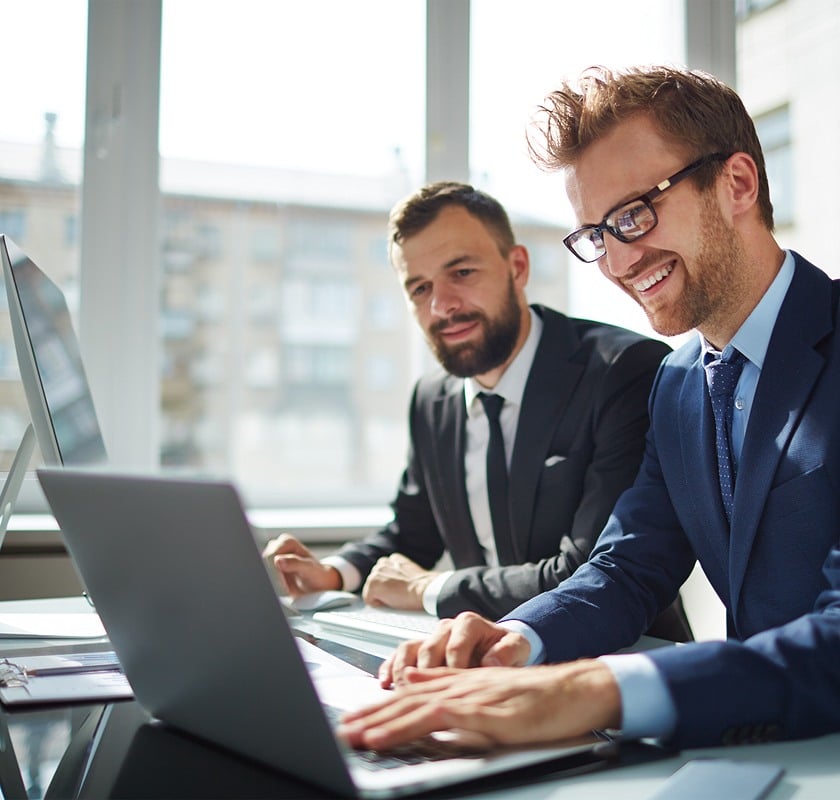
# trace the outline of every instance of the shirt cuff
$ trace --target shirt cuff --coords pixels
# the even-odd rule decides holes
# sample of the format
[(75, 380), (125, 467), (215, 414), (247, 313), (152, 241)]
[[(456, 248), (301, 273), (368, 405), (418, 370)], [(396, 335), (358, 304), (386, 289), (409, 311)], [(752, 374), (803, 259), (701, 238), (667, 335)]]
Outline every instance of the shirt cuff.
[(628, 739), (651, 738), (667, 739), (676, 728), (677, 713), (673, 701), (663, 679), (650, 658), (641, 653), (629, 654), (603, 656), (598, 659), (609, 668), (618, 683), (622, 702), (622, 735)]
[(510, 619), (500, 622), (499, 625), (507, 629), (520, 634), (524, 636), (530, 645), (530, 651), (526, 666), (544, 663), (545, 657), (545, 646), (541, 639), (534, 629), (522, 621)]
[(353, 592), (359, 589), (362, 583), (362, 577), (360, 572), (355, 566), (345, 559), (339, 556), (329, 556), (321, 560), (322, 564), (335, 568), (341, 576), (342, 580), (342, 585), (340, 588), (346, 591)]
[(450, 570), (441, 573), (434, 578), (424, 591), (422, 598), (422, 602), (423, 608), (427, 614), (438, 617), (437, 606), (437, 601), (444, 584), (454, 572)]

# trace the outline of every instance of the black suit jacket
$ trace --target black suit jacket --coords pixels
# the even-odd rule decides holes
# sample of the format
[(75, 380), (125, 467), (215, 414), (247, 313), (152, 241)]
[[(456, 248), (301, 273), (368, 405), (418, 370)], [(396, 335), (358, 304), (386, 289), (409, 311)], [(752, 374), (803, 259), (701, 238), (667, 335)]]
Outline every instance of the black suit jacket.
[[(366, 576), (378, 558), (398, 552), (430, 570), (447, 550), (456, 569), (443, 588), (438, 600), (438, 616), (447, 617), (471, 609), (491, 618), (499, 618), (520, 603), (559, 584), (585, 562), (620, 493), (632, 484), (640, 464), (648, 422), (647, 402), (652, 381), (663, 357), (670, 351), (667, 345), (615, 326), (569, 318), (546, 307), (534, 306), (544, 327), (524, 393), (510, 468), (510, 486), (513, 557), (498, 567), (487, 566), (472, 523), (465, 484), (464, 460), (466, 413), (462, 380), (440, 371), (417, 382), (410, 407), (410, 453), (393, 506), (394, 519), (385, 529), (362, 541), (346, 545), (338, 552)], [(685, 617), (672, 619), (670, 627), (654, 632), (667, 638), (686, 639)]]

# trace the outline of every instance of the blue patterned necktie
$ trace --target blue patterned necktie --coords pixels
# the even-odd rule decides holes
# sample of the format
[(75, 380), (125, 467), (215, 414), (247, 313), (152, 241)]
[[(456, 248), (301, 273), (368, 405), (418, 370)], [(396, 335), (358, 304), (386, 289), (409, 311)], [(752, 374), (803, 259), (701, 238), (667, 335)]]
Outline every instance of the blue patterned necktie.
[(733, 411), (733, 394), (746, 360), (736, 349), (728, 360), (722, 360), (718, 355), (704, 364), (708, 389), (715, 421), (718, 474), (723, 505), (728, 521), (731, 521), (735, 478), (735, 467), (731, 447), (731, 434)]
[(488, 420), (490, 433), (487, 451), (487, 489), (492, 522), (498, 557), (501, 564), (511, 563), (511, 536), (508, 495), (508, 476), (503, 437), (499, 417), (505, 401), (502, 396), (494, 394), (486, 394), (482, 392), (478, 394)]

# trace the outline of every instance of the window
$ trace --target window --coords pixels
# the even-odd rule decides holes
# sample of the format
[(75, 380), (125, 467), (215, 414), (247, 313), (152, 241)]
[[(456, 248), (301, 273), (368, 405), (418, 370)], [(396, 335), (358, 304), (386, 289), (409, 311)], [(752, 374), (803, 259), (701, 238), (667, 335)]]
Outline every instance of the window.
[[(1, 0), (0, 13), (6, 33), (0, 55), (0, 74), (4, 74), (3, 89), (4, 114), (0, 115), (0, 233), (5, 233), (23, 250), (64, 290), (72, 312), (78, 311), (79, 242), (76, 227), (79, 213), (84, 115), (87, 3), (83, 0), (29, 0), (25, 3)], [(0, 285), (0, 472), (9, 466), (29, 418), (19, 377), (9, 321), (4, 286)], [(48, 57), (51, 53), (61, 54), (59, 61)]]
[(526, 150), (525, 125), (561, 77), (574, 76), (592, 63), (618, 67), (635, 63), (680, 62), (684, 57), (681, 4), (665, 0), (639, 0), (630, 15), (625, 0), (601, 0), (594, 2), (559, 3), (554, 0), (520, 0), (514, 13), (506, 0), (486, 0), (471, 4), (470, 116), (470, 172), (473, 182), (495, 195), (508, 209), (519, 240), (531, 249), (532, 271), (528, 294), (531, 302), (542, 302), (579, 315), (613, 322), (651, 334), (646, 318), (624, 294), (604, 286), (597, 268), (575, 263), (563, 246), (557, 230), (571, 227), (572, 215), (566, 199), (562, 175), (543, 173), (532, 164)]
[[(0, 221), (81, 307), (79, 331), (103, 429), (115, 463), (219, 471), (236, 479), (251, 504), (387, 502), (404, 463), (406, 406), (412, 381), (431, 362), (387, 262), (384, 225), (390, 205), (421, 184), (440, 141), (425, 142), (425, 112), (448, 87), (425, 87), (427, 0), (319, 0), (295, 4), (263, 0), (162, 0), (162, 19), (156, 18), (158, 3), (95, 3), (91, 10), (91, 48), (85, 0), (0, 0), (5, 30), (14, 30), (1, 51), (3, 74), (16, 74), (27, 63), (27, 81), (7, 81), (7, 98), (17, 112), (0, 120)], [(545, 176), (532, 166), (524, 150), (524, 123), (557, 77), (591, 62), (681, 60), (681, 6), (666, 0), (643, 0), (635, 6), (641, 34), (630, 35), (625, 3), (559, 4), (552, 0), (477, 0), (471, 4), (469, 79), (469, 160), (462, 173), (506, 203), (520, 238), (532, 251), (531, 297), (579, 314), (623, 320), (604, 305), (602, 278), (567, 260), (559, 240), (569, 221), (561, 176)], [(433, 13), (446, 16), (463, 2), (430, 0)], [(82, 183), (82, 151), (87, 103), (89, 149)], [(25, 421), (22, 396), (2, 407), (17, 410)], [(86, 50), (95, 58), (85, 86)]]
[(755, 123), (764, 154), (772, 204), (774, 209), (774, 221), (777, 226), (793, 225), (794, 221), (795, 202), (794, 189), (793, 154), (792, 149), (790, 112), (789, 105), (755, 117)]
[[(161, 447), (169, 465), (218, 469), (235, 476), (252, 503), (388, 501), (403, 464), (406, 409), (413, 375), (407, 360), (394, 366), (394, 352), (408, 352), (414, 334), (387, 261), (383, 235), (389, 207), (423, 180), (425, 0), (375, 0), (278, 3), (268, 0), (163, 0), (160, 141), (166, 226), (161, 311), (167, 321), (161, 410)], [(387, 351), (375, 362), (369, 356), (385, 338)], [(390, 448), (383, 447), (375, 429), (393, 435)], [(202, 36), (195, 37), (195, 18), (202, 19)]]
[(736, 0), (736, 4), (737, 14), (739, 19), (745, 19), (751, 15), (756, 14), (766, 9), (783, 1), (784, 0)]

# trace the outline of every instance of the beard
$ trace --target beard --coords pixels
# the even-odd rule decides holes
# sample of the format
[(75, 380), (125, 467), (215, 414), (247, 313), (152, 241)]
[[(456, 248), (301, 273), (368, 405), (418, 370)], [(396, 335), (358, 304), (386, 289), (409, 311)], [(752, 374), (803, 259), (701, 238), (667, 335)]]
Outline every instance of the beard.
[[(746, 258), (740, 236), (724, 220), (712, 196), (707, 194), (704, 198), (700, 232), (701, 247), (690, 266), (686, 264), (683, 290), (678, 306), (667, 310), (646, 307), (643, 301), (633, 293), (633, 297), (642, 306), (652, 327), (659, 333), (666, 336), (674, 336), (692, 329), (715, 329), (719, 320), (726, 320), (741, 301), (747, 281), (744, 268)], [(662, 253), (653, 255), (651, 264), (661, 260)]]
[[(507, 294), (500, 312), (492, 318), (479, 311), (455, 315), (432, 326), (427, 335), (427, 340), (434, 355), (446, 371), (455, 376), (464, 378), (484, 374), (504, 364), (511, 355), (518, 340), (521, 328), (521, 315), (512, 277), (509, 281)], [(483, 330), (483, 336), (479, 342), (471, 342), (450, 346), (441, 338), (440, 331), (452, 325), (479, 321)]]

